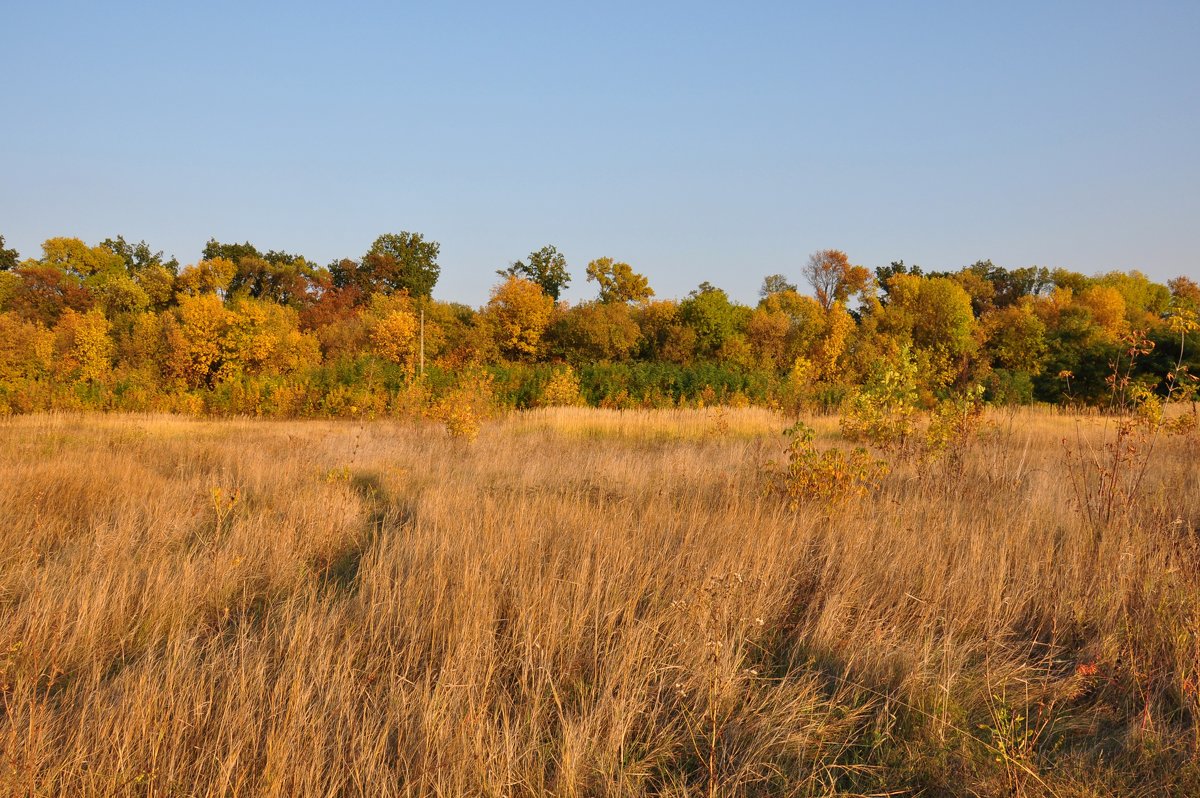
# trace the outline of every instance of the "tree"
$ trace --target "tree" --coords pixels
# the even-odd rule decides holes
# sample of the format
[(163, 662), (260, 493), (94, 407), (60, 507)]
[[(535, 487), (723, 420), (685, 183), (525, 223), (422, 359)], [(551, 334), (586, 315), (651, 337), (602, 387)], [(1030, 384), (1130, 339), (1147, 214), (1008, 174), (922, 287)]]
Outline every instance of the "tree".
[(761, 365), (782, 369), (790, 368), (798, 356), (811, 359), (817, 340), (825, 330), (827, 314), (815, 299), (800, 294), (793, 288), (771, 294), (763, 299), (747, 322), (746, 334), (752, 348), (757, 354)]
[(315, 271), (302, 257), (287, 257), (281, 260), (271, 260), (267, 257), (243, 256), (237, 262), (237, 268), (228, 288), (230, 295), (245, 295), (252, 298), (269, 300), (284, 305), (296, 306), (307, 302), (311, 299), (312, 277)]
[(893, 261), (887, 266), (883, 266), (875, 268), (875, 276), (876, 282), (882, 289), (885, 295), (889, 290), (889, 282), (892, 277), (899, 274), (917, 276), (922, 276), (922, 268), (918, 265), (907, 266), (902, 259), (897, 261)]
[(36, 378), (47, 374), (55, 360), (55, 335), (42, 324), (22, 320), (16, 313), (0, 312), (0, 389), (22, 378)]
[(18, 253), (16, 249), (8, 249), (4, 248), (5, 241), (4, 237), (0, 234), (0, 271), (6, 271), (15, 269), (18, 263)]
[(827, 312), (822, 336), (814, 345), (812, 359), (815, 375), (819, 379), (835, 381), (844, 377), (842, 365), (850, 335), (855, 326), (854, 319), (841, 302), (836, 302)]
[(616, 361), (626, 359), (637, 345), (641, 336), (641, 331), (633, 316), (632, 308), (626, 303), (582, 302), (561, 314), (549, 331), (547, 336), (553, 343), (555, 353), (575, 361)]
[(975, 323), (970, 297), (962, 287), (949, 278), (928, 278), (921, 280), (915, 305), (912, 309), (914, 322), (913, 329), (913, 343), (920, 348), (940, 350), (950, 357), (959, 357), (969, 352), (974, 346), (973, 334)]
[(986, 347), (992, 358), (995, 366), (1013, 372), (1022, 372), (1032, 377), (1040, 374), (1046, 351), (1046, 328), (1043, 322), (1033, 311), (1033, 306), (1030, 299), (1020, 303), (992, 311), (981, 319), (980, 323), (986, 335)]
[(759, 291), (760, 299), (764, 299), (772, 295), (787, 291), (797, 292), (797, 286), (789, 281), (784, 274), (773, 274), (765, 277), (762, 286)]
[(237, 266), (227, 288), (230, 297), (237, 295), (269, 300), (286, 305), (299, 306), (312, 300), (313, 279), (317, 270), (302, 256), (280, 251), (271, 250), (264, 254), (248, 241), (243, 243), (223, 243), (210, 238), (203, 251), (203, 259), (208, 260), (225, 259)]
[[(633, 308), (633, 317), (640, 331), (640, 341), (638, 357), (648, 360), (668, 360), (672, 362), (685, 362), (691, 359), (694, 348), (694, 332), (683, 326), (679, 319), (679, 308), (676, 302), (669, 300), (648, 301)], [(681, 336), (690, 336), (690, 340), (679, 346)]]
[(1127, 318), (1125, 298), (1117, 288), (1109, 285), (1094, 285), (1075, 295), (1075, 302), (1089, 311), (1094, 322), (1105, 335), (1110, 342), (1116, 342), (1130, 330)]
[(865, 267), (851, 265), (846, 254), (840, 250), (828, 249), (814, 252), (802, 270), (803, 275), (813, 287), (818, 301), (827, 312), (835, 302), (844, 302), (853, 294), (863, 291), (869, 283), (872, 275)]
[(372, 299), (371, 314), (374, 318), (369, 335), (371, 345), (377, 355), (385, 360), (403, 367), (410, 375), (414, 370), (418, 349), (419, 321), (406, 294), (397, 294), (389, 296), (376, 295)]
[(747, 322), (745, 336), (759, 366), (768, 369), (775, 370), (785, 366), (791, 366), (786, 354), (788, 332), (790, 328), (788, 316), (781, 311), (768, 310), (760, 306), (752, 314)]
[(99, 297), (108, 306), (108, 300), (115, 297), (133, 298), (131, 304), (144, 306), (144, 295), (138, 298), (140, 291), (129, 279), (121, 257), (101, 246), (90, 247), (78, 238), (59, 237), (46, 240), (42, 245), (43, 255), (40, 260), (28, 260), (20, 264), (13, 272), (21, 278), (21, 284), (12, 290), (8, 305), (27, 319), (40, 321), (51, 327), (65, 308), (82, 312), (91, 308)]
[(420, 233), (401, 232), (397, 234), (385, 234), (375, 240), (356, 271), (356, 275), (362, 283), (360, 287), (367, 293), (392, 293), (406, 289), (412, 297), (429, 297), (440, 275), (440, 268), (436, 261), (441, 248), (437, 242), (425, 241)]
[(602, 257), (590, 262), (587, 267), (587, 280), (597, 282), (600, 290), (599, 301), (604, 302), (643, 302), (654, 296), (654, 292), (650, 287), (646, 277), (633, 271), (629, 264), (615, 261), (608, 257)]
[(1149, 329), (1167, 312), (1171, 299), (1169, 287), (1151, 281), (1140, 271), (1134, 270), (1129, 272), (1112, 272), (1096, 278), (1100, 285), (1111, 287), (1120, 293), (1124, 301), (1126, 317), (1133, 329)]
[(226, 309), (221, 299), (211, 292), (195, 295), (181, 295), (174, 311), (163, 314), (164, 343), (161, 368), (164, 375), (189, 388), (210, 387), (216, 383), (223, 366), (223, 338), (229, 325), (231, 313)]
[(294, 309), (269, 301), (237, 297), (228, 308), (220, 343), (222, 363), (217, 375), (218, 380), (231, 379), (243, 374), (253, 376), (286, 373), (314, 365), (320, 360), (318, 343), (313, 336), (303, 334), (298, 329), (298, 314)]
[(164, 260), (162, 251), (153, 252), (144, 240), (135, 245), (128, 244), (122, 236), (118, 235), (115, 239), (109, 238), (101, 242), (100, 247), (105, 249), (121, 257), (125, 264), (127, 273), (136, 278), (140, 273), (148, 269), (160, 267), (173, 274), (177, 273), (179, 264), (175, 258)]
[(555, 302), (559, 299), (562, 291), (571, 281), (565, 256), (552, 245), (548, 245), (529, 254), (528, 262), (516, 261), (508, 269), (497, 271), (500, 276), (517, 276), (537, 283)]
[(124, 313), (138, 313), (147, 309), (151, 303), (149, 295), (133, 278), (126, 274), (116, 273), (94, 279), (90, 287), (93, 294), (106, 313), (111, 317)]
[(727, 341), (742, 331), (751, 314), (749, 309), (731, 302), (726, 292), (704, 281), (698, 288), (692, 291), (687, 299), (680, 303), (679, 312), (682, 322), (696, 332), (697, 354), (703, 357), (713, 357)]
[(222, 243), (211, 237), (202, 251), (202, 260), (209, 260), (223, 258), (236, 264), (244, 257), (262, 258), (262, 253), (248, 241), (241, 244), (233, 243)]
[(170, 304), (174, 297), (176, 274), (165, 265), (152, 265), (138, 272), (133, 279), (146, 295), (151, 309), (158, 310), (164, 309)]
[(122, 259), (128, 278), (115, 280), (99, 293), (107, 294), (103, 299), (106, 308), (111, 312), (118, 310), (131, 311), (149, 307), (156, 310), (164, 309), (174, 297), (175, 280), (179, 270), (179, 262), (174, 258), (165, 261), (162, 251), (153, 251), (144, 240), (132, 245), (119, 235), (115, 238), (104, 239), (99, 246)]
[(25, 320), (39, 322), (47, 326), (52, 326), (65, 309), (70, 309), (83, 312), (91, 308), (95, 299), (79, 279), (54, 266), (41, 263), (35, 260), (26, 260), (12, 273), (19, 277), (19, 284), (14, 287), (6, 303), (6, 307), (17, 312)]
[(77, 238), (58, 237), (49, 239), (44, 242), (42, 263), (58, 268), (67, 274), (80, 279), (86, 279), (100, 274), (125, 271), (124, 258), (101, 246), (89, 247), (81, 240)]
[(227, 259), (218, 257), (210, 260), (203, 260), (183, 270), (177, 278), (176, 285), (178, 293), (193, 296), (204, 294), (218, 294), (226, 291), (236, 272), (237, 266)]
[(60, 318), (55, 328), (56, 365), (63, 375), (78, 382), (102, 382), (110, 373), (114, 349), (110, 334), (110, 325), (99, 309), (80, 314), (68, 309)]
[(1172, 304), (1177, 307), (1189, 309), (1200, 313), (1200, 285), (1194, 280), (1185, 276), (1179, 276), (1168, 281), (1168, 285), (1172, 298)]
[(956, 280), (948, 277), (919, 277), (906, 274), (896, 274), (889, 279), (889, 303), (880, 306), (872, 318), (881, 333), (890, 338), (894, 349), (912, 345), (922, 361), (921, 382), (928, 387), (942, 387), (965, 374), (969, 356), (976, 350), (975, 323), (970, 296)]
[(537, 355), (543, 335), (550, 322), (555, 303), (535, 282), (510, 275), (506, 280), (494, 288), (486, 309), (486, 314), (494, 330), (497, 345), (501, 352), (507, 356), (519, 358), (532, 358)]

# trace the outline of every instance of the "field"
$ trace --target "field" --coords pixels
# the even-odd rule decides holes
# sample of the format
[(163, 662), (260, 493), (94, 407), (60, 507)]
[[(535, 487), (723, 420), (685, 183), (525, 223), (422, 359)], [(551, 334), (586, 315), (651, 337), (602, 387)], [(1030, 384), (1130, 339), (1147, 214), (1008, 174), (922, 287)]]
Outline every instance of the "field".
[[(1166, 437), (1115, 458), (1113, 420), (1033, 410), (992, 415), (978, 436), (943, 459), (895, 461), (877, 489), (845, 502), (791, 504), (766, 486), (785, 453), (787, 420), (764, 410), (611, 411), (550, 408), (487, 422), (473, 444), (450, 438), (440, 425), (383, 422), (195, 420), (166, 416), (32, 415), (0, 420), (0, 796), (242, 796), (963, 795), (1008, 796), (1200, 795), (1200, 474), (1196, 436)], [(1079, 501), (1102, 491), (1072, 451), (1133, 487), (1102, 519), (1080, 512)], [(811, 419), (820, 447), (839, 445), (836, 418)]]

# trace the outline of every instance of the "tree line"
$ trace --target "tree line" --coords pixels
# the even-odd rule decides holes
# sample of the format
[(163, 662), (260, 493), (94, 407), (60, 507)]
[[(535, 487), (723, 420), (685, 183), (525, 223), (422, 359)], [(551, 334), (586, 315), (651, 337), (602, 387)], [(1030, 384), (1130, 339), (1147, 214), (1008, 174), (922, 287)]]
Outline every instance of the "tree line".
[[(899, 261), (873, 269), (853, 264), (842, 250), (815, 251), (791, 274), (767, 275), (755, 305), (741, 304), (707, 281), (679, 300), (658, 298), (646, 275), (611, 257), (596, 257), (584, 269), (595, 298), (570, 304), (560, 298), (573, 278), (566, 257), (548, 245), (499, 270), (488, 303), (479, 308), (437, 299), (439, 244), (415, 232), (380, 235), (362, 256), (319, 266), (298, 254), (209, 240), (195, 262), (185, 266), (146, 245), (116, 237), (91, 245), (70, 236), (46, 240), (39, 256), (23, 259), (0, 238), (0, 413), (82, 408), (289, 415), (397, 414), (460, 387), (467, 374), (501, 404), (520, 406), (576, 401), (615, 407), (725, 402), (835, 411), (847, 395), (889, 369), (905, 368), (927, 401), (976, 385), (993, 404), (1041, 402), (1102, 404), (1113, 393), (1115, 372), (1152, 390), (1197, 368), (1200, 285), (1184, 275), (1160, 284), (1137, 270), (1088, 276), (1062, 268), (998, 266), (984, 259), (955, 271), (933, 272)], [(1137, 361), (1120, 373), (1120, 362), (1135, 345)]]

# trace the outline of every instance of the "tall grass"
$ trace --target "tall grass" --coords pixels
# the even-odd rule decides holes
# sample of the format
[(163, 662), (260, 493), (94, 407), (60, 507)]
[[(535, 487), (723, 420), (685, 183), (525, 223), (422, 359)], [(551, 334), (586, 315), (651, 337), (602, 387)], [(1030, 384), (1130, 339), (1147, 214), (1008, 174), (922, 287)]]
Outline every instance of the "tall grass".
[[(485, 425), (474, 444), (448, 438), (440, 426), (339, 422), (200, 421), (161, 416), (31, 416), (0, 421), (0, 792), (16, 796), (565, 795), (1200, 795), (1200, 549), (1200, 479), (1194, 442), (1176, 437), (1159, 445), (1135, 508), (1099, 529), (1076, 509), (1061, 440), (1102, 434), (1101, 422), (1027, 410), (1001, 417), (953, 463), (898, 463), (877, 491), (851, 504), (790, 506), (764, 489), (768, 462), (784, 457), (783, 420), (760, 410), (628, 412), (565, 409), (515, 415)], [(836, 440), (837, 419), (812, 419), (819, 442)]]

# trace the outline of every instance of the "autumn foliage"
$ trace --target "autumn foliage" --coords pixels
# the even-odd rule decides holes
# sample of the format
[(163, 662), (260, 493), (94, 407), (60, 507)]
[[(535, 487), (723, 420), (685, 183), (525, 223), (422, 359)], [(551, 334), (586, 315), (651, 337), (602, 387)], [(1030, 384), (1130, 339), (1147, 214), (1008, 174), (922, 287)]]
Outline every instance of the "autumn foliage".
[[(495, 401), (504, 407), (542, 404), (542, 389), (570, 367), (582, 401), (608, 407), (659, 407), (716, 402), (829, 412), (858, 401), (883, 364), (909, 362), (914, 370), (913, 389), (921, 409), (977, 385), (991, 404), (1052, 403), (1101, 404), (1108, 394), (1105, 378), (1129, 334), (1142, 333), (1156, 348), (1137, 363), (1133, 378), (1159, 392), (1172, 365), (1168, 352), (1177, 342), (1174, 321), (1196, 312), (1200, 289), (1186, 276), (1159, 285), (1135, 270), (1089, 277), (1062, 269), (1002, 268), (984, 260), (953, 272), (927, 273), (898, 261), (870, 272), (839, 250), (815, 251), (797, 271), (813, 292), (810, 297), (784, 274), (769, 275), (754, 307), (739, 303), (707, 281), (679, 300), (656, 298), (647, 275), (612, 257), (595, 258), (585, 268), (597, 295), (572, 304), (555, 298), (571, 280), (566, 256), (550, 245), (507, 267), (482, 309), (435, 299), (440, 247), (415, 233), (381, 235), (364, 255), (318, 267), (299, 255), (210, 240), (197, 260), (187, 266), (119, 237), (93, 246), (74, 238), (47, 239), (39, 257), (23, 259), (7, 248), (0, 279), (0, 411), (86, 408), (283, 416), (405, 413), (421, 403), (429, 411), (473, 367), (490, 373)], [(1200, 341), (1192, 330), (1183, 332), (1183, 362), (1195, 371)]]

